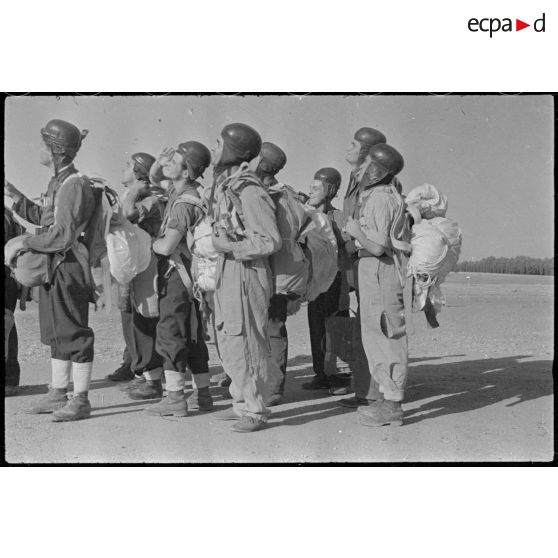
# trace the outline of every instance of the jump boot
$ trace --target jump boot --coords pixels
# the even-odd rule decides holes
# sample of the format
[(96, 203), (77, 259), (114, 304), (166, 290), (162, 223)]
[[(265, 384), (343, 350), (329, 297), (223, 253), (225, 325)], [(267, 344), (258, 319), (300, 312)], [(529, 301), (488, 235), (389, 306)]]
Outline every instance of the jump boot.
[(72, 421), (89, 418), (91, 414), (91, 406), (88, 397), (88, 392), (75, 394), (71, 399), (69, 399), (66, 405), (53, 413), (53, 421), (57, 422)]
[(378, 404), (360, 408), (358, 410), (360, 417), (360, 423), (367, 426), (374, 426), (378, 427), (388, 425), (401, 426), (403, 423), (403, 411), (401, 406), (401, 402), (397, 401), (383, 400)]
[(141, 375), (135, 375), (133, 379), (128, 382), (119, 385), (117, 389), (121, 391), (126, 392), (137, 387), (146, 382), (146, 380), (143, 374)]
[(274, 395), (273, 393), (265, 403), (267, 407), (271, 407), (279, 405), (285, 402), (287, 400), (286, 399), (282, 393), (275, 393)]
[(39, 399), (32, 407), (28, 408), (25, 412), (29, 414), (36, 414), (51, 413), (65, 406), (68, 402), (67, 393), (67, 389), (63, 388), (50, 388), (47, 394)]
[(134, 374), (130, 367), (130, 363), (125, 361), (111, 374), (105, 376), (106, 379), (115, 382), (120, 382), (129, 381), (134, 378)]
[(232, 429), (234, 432), (245, 433), (255, 432), (264, 428), (267, 426), (267, 421), (261, 418), (257, 418), (252, 416), (247, 415), (243, 415), (238, 421), (233, 424)]
[(218, 386), (221, 387), (228, 387), (231, 385), (232, 381), (230, 377), (224, 372), (217, 375), (215, 375), (214, 379), (218, 382)]
[(155, 380), (151, 381), (149, 380), (141, 382), (138, 380), (137, 384), (125, 391), (129, 398), (133, 400), (144, 400), (161, 398), (163, 395), (162, 380)]
[(188, 397), (187, 401), (188, 411), (194, 411), (207, 412), (213, 410), (213, 400), (208, 387), (202, 387), (204, 388), (195, 389), (189, 397)]
[(158, 403), (153, 405), (144, 410), (148, 415), (155, 416), (167, 416), (186, 417), (188, 412), (188, 405), (183, 391), (167, 391), (167, 396)]

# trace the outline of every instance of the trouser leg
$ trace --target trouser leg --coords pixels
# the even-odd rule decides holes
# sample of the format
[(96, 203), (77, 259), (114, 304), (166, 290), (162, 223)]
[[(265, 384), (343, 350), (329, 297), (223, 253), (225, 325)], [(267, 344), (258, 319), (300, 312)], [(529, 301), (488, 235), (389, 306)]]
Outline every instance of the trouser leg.
[[(223, 366), (232, 381), (229, 390), (232, 398), (235, 411), (240, 415), (245, 414), (265, 419), (269, 414), (269, 410), (265, 407), (265, 402), (270, 394), (265, 381), (265, 375), (257, 372), (255, 368), (257, 361), (262, 366), (267, 367), (267, 355), (264, 350), (260, 355), (255, 354), (254, 347), (256, 342), (253, 338), (249, 344), (247, 337), (243, 335), (225, 335), (220, 331), (218, 331), (220, 346), (223, 357)], [(258, 340), (263, 344), (265, 340)]]
[(123, 362), (128, 362), (131, 368), (132, 363), (134, 359), (134, 349), (132, 348), (134, 344), (133, 331), (133, 319), (131, 309), (121, 310), (121, 319), (122, 331), (125, 343), (125, 348), (123, 354)]
[(92, 362), (94, 350), (94, 333), (88, 324), (89, 306), (91, 299), (91, 288), (82, 268), (70, 251), (63, 262), (58, 267), (55, 273), (51, 284), (47, 287), (41, 287), (39, 302), (39, 318), (41, 334), (41, 341), (51, 347), (51, 357), (55, 359), (80, 363)]
[(161, 357), (164, 370), (176, 371), (184, 373), (191, 369), (192, 374), (209, 374), (208, 364), (209, 356), (203, 336), (203, 331), (198, 304), (194, 304), (198, 323), (197, 328), (197, 342), (192, 341), (191, 322), (192, 305), (187, 292), (177, 272), (173, 271), (168, 278), (164, 278), (160, 283), (159, 320), (156, 327), (156, 351)]
[(365, 350), (363, 336), (368, 333), (362, 331), (362, 319), (360, 311), (360, 296), (359, 299), (359, 309), (357, 313), (357, 317), (354, 348), (353, 355), (354, 359), (350, 366), (353, 373), (353, 385), (356, 397), (372, 400), (376, 400), (381, 397), (378, 382), (371, 374), (369, 361)]
[(286, 380), (286, 376), (288, 357), (288, 334), (286, 326), (288, 298), (284, 295), (275, 295), (271, 297), (268, 313), (269, 320), (268, 327), (272, 363), (270, 363), (269, 377), (271, 382), (270, 389), (272, 394), (283, 394)]
[(341, 285), (341, 274), (338, 274), (329, 289), (325, 292), (321, 294), (313, 301), (308, 303), (308, 319), (314, 372), (318, 375), (325, 375), (325, 370), (324, 365), (326, 350), (326, 318), (337, 312), (339, 308), (339, 300)]
[(190, 341), (190, 349), (188, 357), (188, 367), (192, 373), (192, 384), (194, 389), (198, 389), (209, 387), (210, 383), (209, 364), (209, 354), (205, 340), (201, 311), (198, 302), (194, 300), (194, 305), (197, 318), (197, 342)]
[(351, 364), (351, 370), (353, 374), (353, 385), (356, 397), (365, 399), (374, 400), (380, 399), (381, 395), (378, 384), (371, 374), (369, 368), (369, 364), (363, 344), (361, 325), (360, 308), (360, 293), (359, 276), (360, 262), (365, 260), (357, 260), (353, 267), (353, 281), (356, 288), (356, 294), (358, 302), (357, 319), (355, 333), (353, 356), (353, 361)]
[[(288, 335), (286, 325), (285, 323), (278, 322), (269, 324), (270, 333), (269, 342), (270, 340), (271, 357), (275, 365), (275, 369), (272, 373), (279, 381), (279, 386), (275, 385), (272, 389), (272, 394), (283, 394), (285, 386), (288, 357)], [(280, 374), (276, 373), (276, 368), (279, 368)]]
[(271, 359), (267, 327), (268, 323), (268, 306), (270, 285), (263, 285), (255, 269), (245, 269), (243, 263), (228, 259), (224, 263), (217, 282), (217, 287), (214, 298), (215, 304), (215, 319), (218, 342), (224, 370), (232, 380), (230, 391), (237, 414), (245, 414), (264, 419), (270, 414), (264, 403), (270, 395), (269, 389), (270, 383), (268, 377)]
[(131, 369), (136, 375), (140, 375), (146, 370), (162, 369), (162, 358), (156, 351), (156, 334), (158, 318), (149, 318), (142, 315), (134, 308), (132, 307), (130, 328), (131, 346)]
[(307, 308), (308, 321), (310, 337), (311, 348), (313, 367), (314, 373), (318, 375), (324, 375), (325, 343), (325, 336), (326, 332), (325, 323), (325, 314), (323, 310), (323, 292), (318, 298), (313, 301), (308, 303)]
[(20, 367), (18, 359), (18, 340), (17, 329), (15, 321), (10, 331), (8, 339), (7, 353), (5, 363), (5, 385), (10, 386), (18, 386), (20, 379)]
[(402, 289), (396, 269), (392, 261), (386, 255), (379, 258), (365, 258), (361, 260), (359, 269), (361, 322), (363, 344), (373, 377), (378, 383), (385, 399), (393, 401), (403, 400), (408, 368), (408, 352)]
[(131, 364), (131, 355), (129, 350), (130, 336), (132, 317), (131, 312), (132, 310), (130, 292), (130, 284), (118, 284), (118, 295), (117, 304), (121, 314), (121, 324), (123, 336), (125, 343), (125, 347), (123, 352), (122, 361), (124, 365), (129, 367)]
[(4, 291), (5, 297), (4, 301), (5, 311), (4, 329), (5, 352), (5, 386), (19, 386), (20, 370), (18, 359), (18, 340), (14, 314), (18, 299), (18, 285), (9, 273), (5, 272), (4, 276), (5, 280), (5, 287)]
[(131, 364), (131, 356), (127, 346), (125, 344), (125, 347), (122, 354), (122, 364), (130, 366)]

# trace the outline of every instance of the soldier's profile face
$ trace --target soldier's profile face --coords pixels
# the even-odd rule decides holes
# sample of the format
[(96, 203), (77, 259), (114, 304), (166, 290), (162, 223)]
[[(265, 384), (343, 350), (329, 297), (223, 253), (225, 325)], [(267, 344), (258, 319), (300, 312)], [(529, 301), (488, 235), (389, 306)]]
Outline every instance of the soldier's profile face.
[(41, 144), (41, 146), (39, 158), (41, 164), (45, 166), (50, 167), (52, 162), (52, 154), (50, 149), (48, 145), (42, 139)]
[(214, 147), (211, 151), (211, 161), (214, 166), (216, 166), (219, 162), (221, 158), (223, 150), (223, 143), (221, 139), (222, 138), (217, 138), (216, 143)]
[(164, 176), (172, 180), (176, 180), (179, 179), (184, 171), (183, 163), (183, 159), (181, 153), (175, 152), (172, 157), (168, 159), (163, 165), (162, 170)]
[(361, 148), (361, 143), (353, 139), (347, 148), (346, 155), (346, 161), (350, 164), (356, 164), (358, 161)]
[(134, 162), (132, 159), (128, 159), (125, 164), (123, 169), (121, 182), (126, 185), (132, 183), (135, 178), (133, 170), (134, 166)]
[(307, 202), (310, 206), (316, 207), (322, 204), (325, 200), (326, 194), (324, 186), (321, 180), (314, 179), (310, 186), (310, 194), (309, 198)]

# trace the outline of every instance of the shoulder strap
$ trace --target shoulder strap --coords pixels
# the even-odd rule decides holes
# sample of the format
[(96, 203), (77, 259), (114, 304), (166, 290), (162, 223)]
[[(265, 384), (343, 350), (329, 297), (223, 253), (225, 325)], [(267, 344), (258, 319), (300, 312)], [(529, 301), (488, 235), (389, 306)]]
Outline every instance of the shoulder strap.
[(173, 202), (173, 206), (179, 203), (189, 203), (201, 209), (205, 212), (205, 205), (202, 199), (195, 196), (187, 193), (183, 193), (178, 196)]
[(162, 232), (164, 233), (166, 229), (167, 224), (170, 217), (171, 212), (176, 205), (180, 203), (188, 203), (195, 206), (202, 210), (205, 215), (207, 209), (202, 199), (187, 193), (183, 193), (178, 196), (167, 209), (165, 217), (161, 227)]
[(24, 219), (14, 211), (12, 211), (11, 216), (13, 219), (15, 221), (28, 232), (35, 234), (39, 232), (42, 228), (41, 226), (33, 224)]

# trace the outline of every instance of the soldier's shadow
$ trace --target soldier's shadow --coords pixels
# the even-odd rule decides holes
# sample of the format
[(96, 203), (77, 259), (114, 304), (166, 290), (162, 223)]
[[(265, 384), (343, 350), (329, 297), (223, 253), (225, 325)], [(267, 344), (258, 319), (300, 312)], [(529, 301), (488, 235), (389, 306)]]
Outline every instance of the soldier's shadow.
[[(312, 405), (286, 410), (274, 410), (270, 418), (270, 426), (291, 425), (300, 425), (338, 415), (354, 411), (342, 407), (338, 404), (336, 399), (331, 399), (322, 403), (315, 403)], [(281, 419), (277, 422), (275, 422), (276, 419)]]
[[(508, 407), (553, 394), (552, 360), (520, 361), (529, 355), (518, 355), (510, 357), (480, 359), (439, 364), (433, 363), (415, 365), (415, 363), (434, 359), (421, 358), (411, 359), (411, 363), (405, 401), (403, 405), (405, 412), (405, 424), (413, 424), (425, 420), (451, 414), (470, 412), (505, 400)], [(284, 419), (280, 424), (302, 424), (353, 411), (339, 406), (336, 398), (330, 398), (328, 391), (307, 391), (302, 389), (301, 384), (312, 377), (312, 368), (291, 372), (287, 385), (291, 384), (291, 388), (287, 393), (289, 402), (308, 401), (309, 404), (292, 409), (275, 411), (272, 415), (272, 419)], [(323, 402), (316, 402), (325, 398), (330, 400)], [(405, 407), (412, 403), (411, 410)]]
[(405, 424), (411, 424), (445, 415), (474, 411), (493, 404), (505, 402), (506, 408), (553, 394), (552, 360), (532, 360), (521, 362), (529, 355), (519, 355), (514, 357), (490, 358), (435, 365), (423, 364), (410, 368), (409, 380), (406, 392), (406, 403), (419, 403), (420, 406), (405, 412)]

